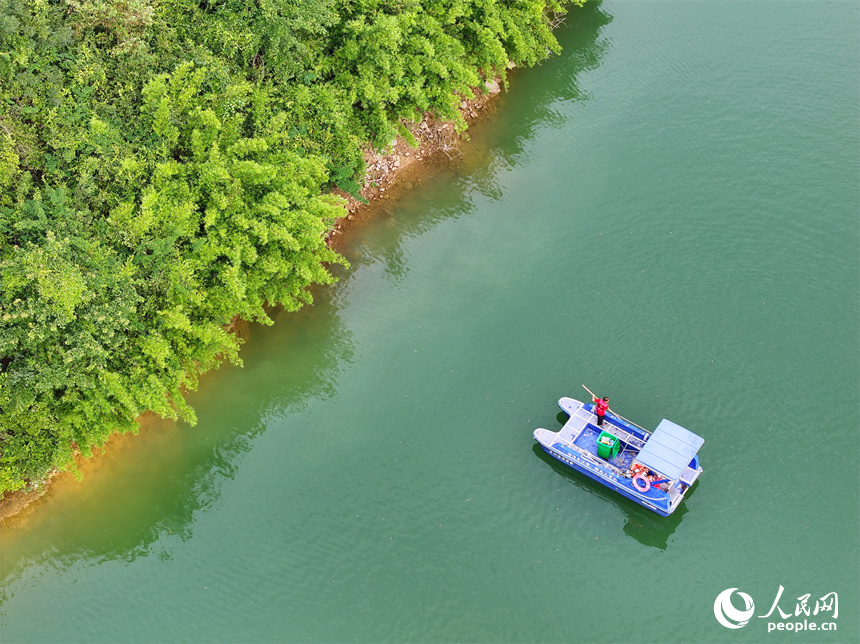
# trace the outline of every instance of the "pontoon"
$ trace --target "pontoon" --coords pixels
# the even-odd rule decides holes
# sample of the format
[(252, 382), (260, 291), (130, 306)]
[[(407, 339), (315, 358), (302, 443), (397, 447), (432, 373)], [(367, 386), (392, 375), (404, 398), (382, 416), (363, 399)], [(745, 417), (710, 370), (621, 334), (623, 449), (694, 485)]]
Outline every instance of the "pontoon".
[(545, 451), (553, 457), (658, 514), (668, 517), (678, 506), (689, 489), (702, 473), (697, 454), (705, 439), (664, 418), (653, 433), (611, 412), (607, 412), (602, 426), (598, 426), (593, 403), (584, 403), (568, 397), (559, 399), (559, 407), (570, 416), (560, 431), (556, 432), (541, 428), (534, 430), (534, 437)]

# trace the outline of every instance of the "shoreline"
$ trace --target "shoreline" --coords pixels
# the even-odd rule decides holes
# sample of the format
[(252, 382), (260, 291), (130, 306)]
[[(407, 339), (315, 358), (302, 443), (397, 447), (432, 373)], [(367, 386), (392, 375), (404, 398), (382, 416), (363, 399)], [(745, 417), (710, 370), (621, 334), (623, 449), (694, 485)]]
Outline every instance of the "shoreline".
[[(401, 136), (397, 137), (387, 152), (378, 153), (368, 149), (364, 154), (366, 168), (359, 193), (368, 203), (364, 203), (340, 190), (333, 191), (346, 200), (344, 216), (336, 220), (327, 234), (326, 241), (329, 247), (341, 254), (357, 231), (381, 217), (392, 214), (390, 204), (417, 187), (427, 178), (435, 175), (440, 165), (448, 165), (461, 155), (458, 145), (467, 141), (462, 135), (470, 128), (458, 133), (452, 121), (438, 121), (433, 117), (426, 114), (421, 122), (406, 125), (419, 144), (414, 148)], [(51, 474), (34, 488), (10, 492), (0, 496), (0, 531), (6, 521), (19, 515), (50, 492), (52, 479), (61, 472)], [(502, 92), (500, 80), (496, 79), (485, 83), (483, 88), (475, 88), (475, 98), (461, 100), (459, 111), (468, 125), (484, 120), (496, 110), (492, 100)], [(245, 322), (235, 318), (228, 326), (229, 331), (242, 336)], [(137, 419), (137, 423), (153, 412), (146, 412)], [(100, 451), (104, 452), (112, 437)]]
[(468, 132), (472, 124), (482, 121), (496, 111), (493, 99), (502, 92), (500, 79), (485, 82), (484, 88), (475, 88), (476, 97), (472, 99), (462, 99), (459, 110), (468, 126), (463, 132), (457, 132), (452, 121), (439, 121), (426, 114), (421, 122), (406, 125), (419, 144), (415, 148), (399, 135), (387, 153), (365, 151), (364, 157), (366, 168), (359, 193), (369, 203), (364, 203), (338, 189), (333, 191), (346, 200), (346, 214), (335, 222), (329, 232), (326, 240), (329, 247), (339, 252), (344, 249), (356, 230), (373, 221), (379, 216), (391, 214), (390, 204), (414, 189), (426, 179), (435, 175), (440, 165), (449, 165), (462, 156), (458, 145), (468, 142), (462, 135)]

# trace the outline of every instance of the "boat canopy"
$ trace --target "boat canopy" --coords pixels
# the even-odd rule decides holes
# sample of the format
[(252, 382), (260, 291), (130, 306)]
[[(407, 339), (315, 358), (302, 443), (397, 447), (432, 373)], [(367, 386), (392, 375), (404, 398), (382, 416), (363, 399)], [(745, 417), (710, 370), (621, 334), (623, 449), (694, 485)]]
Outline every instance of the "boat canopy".
[(679, 479), (704, 442), (703, 438), (664, 418), (648, 439), (636, 458), (638, 462), (670, 479), (675, 480)]

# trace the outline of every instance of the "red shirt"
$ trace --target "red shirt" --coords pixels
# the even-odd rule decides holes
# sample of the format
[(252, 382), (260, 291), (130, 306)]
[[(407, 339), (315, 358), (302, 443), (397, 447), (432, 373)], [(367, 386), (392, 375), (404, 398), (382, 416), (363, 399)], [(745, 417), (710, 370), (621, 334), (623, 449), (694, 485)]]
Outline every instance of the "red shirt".
[(605, 415), (605, 413), (608, 408), (608, 402), (601, 399), (597, 399), (596, 402), (596, 406), (595, 413), (600, 416)]

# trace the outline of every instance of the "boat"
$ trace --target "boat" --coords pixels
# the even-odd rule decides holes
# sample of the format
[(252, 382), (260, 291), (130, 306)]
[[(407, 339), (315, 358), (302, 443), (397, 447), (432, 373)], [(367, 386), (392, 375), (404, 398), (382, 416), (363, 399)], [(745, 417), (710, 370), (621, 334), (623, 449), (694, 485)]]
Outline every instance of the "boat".
[(557, 433), (540, 427), (534, 431), (534, 437), (545, 452), (561, 462), (662, 516), (670, 516), (682, 502), (686, 494), (702, 473), (698, 452), (704, 442), (703, 438), (667, 419), (663, 419), (654, 431), (650, 432), (609, 410), (605, 414), (603, 425), (598, 426), (594, 403), (586, 403), (567, 397), (559, 399), (559, 405), (569, 418)]

